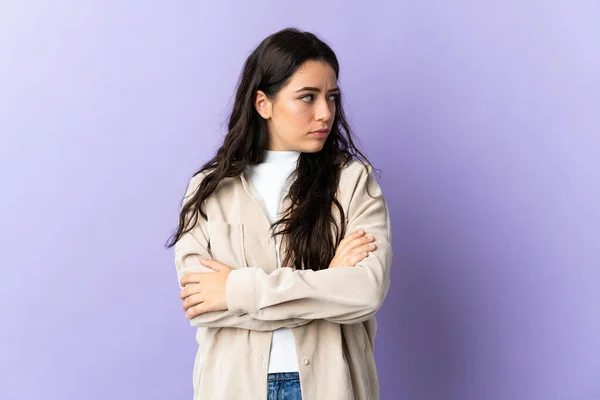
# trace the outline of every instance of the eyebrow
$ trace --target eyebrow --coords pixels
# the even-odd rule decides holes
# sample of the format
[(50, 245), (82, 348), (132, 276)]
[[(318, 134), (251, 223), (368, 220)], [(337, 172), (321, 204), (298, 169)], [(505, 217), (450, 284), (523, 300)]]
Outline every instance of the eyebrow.
[[(321, 89), (314, 87), (304, 87), (295, 91), (297, 92), (308, 91), (317, 92), (317, 93), (321, 92)], [(328, 91), (328, 93), (339, 91), (339, 87), (335, 88), (334, 88)]]

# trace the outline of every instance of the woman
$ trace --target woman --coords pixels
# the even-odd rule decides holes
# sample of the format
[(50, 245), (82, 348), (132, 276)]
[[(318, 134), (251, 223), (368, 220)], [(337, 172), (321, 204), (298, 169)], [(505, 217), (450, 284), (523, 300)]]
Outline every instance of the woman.
[(186, 316), (197, 329), (198, 348), (193, 375), (195, 399), (379, 399), (378, 381), (373, 354), (375, 315), (387, 293), (392, 252), (388, 209), (366, 159), (355, 146), (343, 111), (338, 84), (339, 64), (331, 48), (311, 33), (286, 28), (266, 38), (247, 59), (239, 82), (226, 137), (217, 154), (194, 175), (187, 189), (177, 231), (167, 246), (175, 246), (175, 259)]

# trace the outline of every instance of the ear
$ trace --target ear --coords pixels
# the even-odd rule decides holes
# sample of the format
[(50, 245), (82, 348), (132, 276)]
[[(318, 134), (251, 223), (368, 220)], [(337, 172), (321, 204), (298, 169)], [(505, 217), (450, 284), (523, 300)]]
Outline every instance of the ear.
[(270, 119), (272, 110), (272, 102), (264, 92), (258, 89), (255, 96), (255, 107), (258, 113), (265, 119)]

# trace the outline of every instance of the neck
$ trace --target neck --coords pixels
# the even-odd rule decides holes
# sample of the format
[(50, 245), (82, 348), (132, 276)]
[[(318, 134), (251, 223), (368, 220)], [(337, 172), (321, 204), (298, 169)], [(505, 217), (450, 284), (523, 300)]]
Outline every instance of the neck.
[(288, 163), (296, 162), (301, 153), (298, 151), (282, 151), (268, 150), (264, 150), (262, 163)]

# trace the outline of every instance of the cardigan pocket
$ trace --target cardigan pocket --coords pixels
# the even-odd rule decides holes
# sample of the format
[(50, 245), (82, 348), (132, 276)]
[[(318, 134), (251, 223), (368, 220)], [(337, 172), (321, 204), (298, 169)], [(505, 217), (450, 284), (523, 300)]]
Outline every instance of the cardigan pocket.
[(207, 223), (207, 228), (209, 239), (209, 249), (212, 259), (220, 262), (234, 269), (246, 268), (247, 264), (245, 252), (244, 233), (244, 228), (242, 224), (233, 224), (223, 221), (209, 221)]

